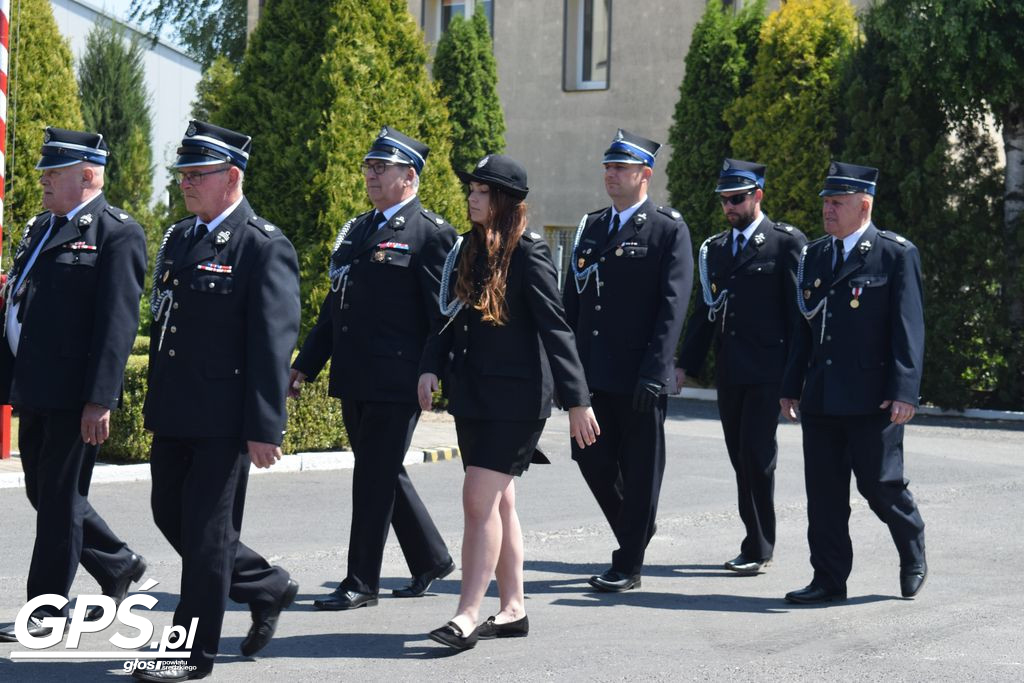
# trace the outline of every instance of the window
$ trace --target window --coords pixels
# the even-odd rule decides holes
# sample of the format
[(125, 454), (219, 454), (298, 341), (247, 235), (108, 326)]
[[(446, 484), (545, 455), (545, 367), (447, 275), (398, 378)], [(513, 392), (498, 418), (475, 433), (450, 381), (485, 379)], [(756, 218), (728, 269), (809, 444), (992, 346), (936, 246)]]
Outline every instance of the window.
[(566, 0), (565, 11), (565, 33), (564, 90), (599, 90), (608, 88), (609, 75), (611, 0)]
[(453, 19), (458, 16), (468, 19), (478, 12), (484, 13), (488, 20), (492, 36), (494, 29), (494, 0), (423, 0), (422, 20), (426, 41), (435, 45), (447, 29)]

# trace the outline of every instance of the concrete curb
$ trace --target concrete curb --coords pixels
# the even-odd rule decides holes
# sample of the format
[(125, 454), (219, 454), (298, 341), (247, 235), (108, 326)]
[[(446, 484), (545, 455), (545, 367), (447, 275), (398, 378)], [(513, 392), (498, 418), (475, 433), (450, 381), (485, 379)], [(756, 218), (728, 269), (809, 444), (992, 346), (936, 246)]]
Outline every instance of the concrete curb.
[[(262, 475), (276, 473), (289, 473), (309, 471), (351, 469), (354, 465), (354, 454), (350, 451), (338, 452), (314, 452), (286, 455), (271, 468), (263, 469), (250, 466), (250, 475)], [(97, 464), (93, 471), (91, 482), (95, 484), (100, 483), (148, 481), (150, 477), (150, 468), (148, 463), (125, 465)], [(413, 449), (408, 451), (403, 461), (405, 466), (445, 461), (461, 457), (458, 447), (438, 447), (423, 449)], [(24, 474), (20, 472), (0, 474), (0, 489), (24, 487)]]
[[(967, 409), (962, 411), (950, 410), (944, 410), (934, 406), (926, 405), (918, 408), (917, 414), (923, 415), (949, 417), (960, 417), (969, 419), (990, 420), (998, 420), (1018, 422), (1024, 422), (1024, 412), (975, 409)], [(670, 398), (675, 398), (710, 401), (717, 401), (717, 391), (713, 389), (684, 387), (680, 394), (670, 395)]]

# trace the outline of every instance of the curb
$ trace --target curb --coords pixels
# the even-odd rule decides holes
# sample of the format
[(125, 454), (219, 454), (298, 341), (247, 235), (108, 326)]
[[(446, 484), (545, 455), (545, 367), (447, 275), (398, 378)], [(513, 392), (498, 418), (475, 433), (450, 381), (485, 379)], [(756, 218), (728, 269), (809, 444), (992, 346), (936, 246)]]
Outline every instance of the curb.
[[(309, 452), (286, 455), (272, 467), (263, 469), (250, 466), (250, 475), (259, 475), (313, 471), (352, 469), (354, 465), (354, 455), (350, 450), (336, 452)], [(150, 468), (148, 463), (126, 465), (98, 464), (94, 468), (91, 483), (134, 482), (150, 480)], [(412, 449), (407, 452), (403, 462), (405, 466), (446, 461), (461, 457), (458, 447), (438, 447), (425, 449)], [(24, 474), (20, 472), (0, 474), (0, 489), (24, 487)]]

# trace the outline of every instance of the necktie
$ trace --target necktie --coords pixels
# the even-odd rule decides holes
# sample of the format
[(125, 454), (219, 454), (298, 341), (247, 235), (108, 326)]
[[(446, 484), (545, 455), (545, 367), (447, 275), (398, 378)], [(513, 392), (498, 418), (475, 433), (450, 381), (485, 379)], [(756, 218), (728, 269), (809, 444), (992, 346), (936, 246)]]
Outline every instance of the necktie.
[(734, 258), (738, 258), (743, 249), (745, 245), (746, 239), (742, 233), (738, 233), (735, 238), (734, 243)]
[(611, 226), (609, 232), (609, 238), (614, 238), (618, 232), (620, 228), (620, 215), (617, 213), (615, 213), (612, 220)]
[(844, 262), (844, 244), (842, 240), (835, 240), (835, 247), (836, 255), (833, 274), (834, 278), (838, 276)]
[(193, 233), (190, 241), (189, 250), (193, 249), (202, 239), (208, 233), (208, 226), (197, 222), (193, 229)]
[(384, 214), (378, 211), (375, 215), (374, 218), (375, 231), (379, 230), (384, 227), (387, 223), (387, 219), (385, 218)]
[(68, 218), (65, 216), (57, 216), (53, 216), (52, 226), (46, 237), (46, 242), (49, 242), (59, 231), (62, 227), (68, 223)]

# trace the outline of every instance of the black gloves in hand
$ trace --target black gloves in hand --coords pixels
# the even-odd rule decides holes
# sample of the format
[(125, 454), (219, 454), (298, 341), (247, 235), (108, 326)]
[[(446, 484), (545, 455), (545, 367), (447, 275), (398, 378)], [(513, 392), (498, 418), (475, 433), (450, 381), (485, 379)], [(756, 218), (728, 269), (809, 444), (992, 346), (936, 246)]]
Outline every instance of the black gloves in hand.
[(658, 381), (645, 378), (640, 378), (637, 383), (633, 397), (633, 409), (638, 412), (645, 413), (651, 412), (658, 401), (663, 385)]

